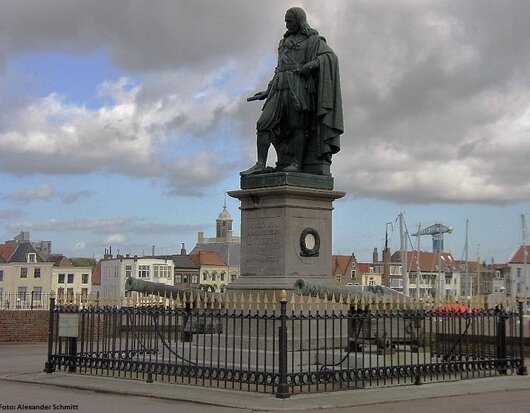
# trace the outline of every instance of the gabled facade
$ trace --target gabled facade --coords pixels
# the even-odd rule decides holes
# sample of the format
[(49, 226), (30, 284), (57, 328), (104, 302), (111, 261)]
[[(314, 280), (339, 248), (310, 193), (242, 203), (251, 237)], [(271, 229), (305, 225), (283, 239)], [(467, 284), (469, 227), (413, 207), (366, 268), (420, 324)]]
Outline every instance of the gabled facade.
[(357, 271), (355, 255), (353, 254), (351, 255), (332, 255), (332, 265), (331, 274), (339, 284), (345, 285), (350, 283), (353, 284), (360, 284), (361, 280), (360, 275)]
[[(53, 263), (44, 261), (40, 255), (30, 243), (8, 243), (6, 244), (0, 244), (0, 293), (1, 307), (20, 308), (39, 307), (44, 299), (48, 299), (48, 295), (52, 288), (52, 271)], [(9, 300), (9, 306), (5, 301)]]
[[(461, 289), (460, 282), (460, 267), (449, 252), (445, 252), (407, 251), (407, 266), (409, 278), (409, 296), (415, 296), (417, 288), (420, 296), (427, 295), (427, 294), (445, 298), (453, 297), (459, 298)], [(391, 272), (391, 283), (390, 287), (399, 291), (403, 292), (403, 278), (402, 267), (398, 274)], [(391, 265), (398, 263), (401, 267), (401, 252), (398, 251), (391, 255)]]
[(358, 263), (357, 268), (360, 275), (361, 280), (360, 285), (365, 286), (369, 286), (382, 285), (382, 271), (378, 271), (380, 267), (371, 263)]
[(52, 275), (52, 291), (54, 291), (58, 297), (64, 296), (68, 299), (73, 299), (79, 294), (83, 300), (92, 292), (92, 267), (82, 266), (76, 266), (66, 257), (62, 255), (50, 255), (49, 260), (53, 262)]
[(220, 255), (212, 251), (201, 251), (196, 254), (190, 254), (190, 258), (195, 264), (199, 265), (200, 276), (200, 280), (199, 282), (201, 286), (210, 285), (217, 291), (224, 291), (225, 287), (233, 280), (230, 279), (229, 272), (230, 268)]
[(510, 268), (510, 293), (512, 296), (523, 297), (525, 298), (526, 308), (530, 308), (530, 246), (520, 246), (512, 255), (508, 263), (508, 267)]
[(491, 264), (487, 265), (476, 261), (456, 261), (460, 268), (461, 288), (461, 296), (488, 295), (494, 293), (506, 293), (506, 288), (505, 277), (508, 272), (508, 267), (504, 264)]
[(225, 287), (232, 281), (230, 267), (217, 252), (210, 251), (201, 251), (196, 254), (190, 254), (190, 258), (195, 264), (199, 266), (200, 278), (199, 282), (201, 286), (210, 285), (217, 291), (224, 291)]
[(340, 285), (359, 285), (368, 286), (381, 285), (382, 277), (382, 272), (377, 272), (377, 266), (371, 263), (362, 263), (357, 261), (355, 254), (349, 255), (332, 255), (332, 275)]

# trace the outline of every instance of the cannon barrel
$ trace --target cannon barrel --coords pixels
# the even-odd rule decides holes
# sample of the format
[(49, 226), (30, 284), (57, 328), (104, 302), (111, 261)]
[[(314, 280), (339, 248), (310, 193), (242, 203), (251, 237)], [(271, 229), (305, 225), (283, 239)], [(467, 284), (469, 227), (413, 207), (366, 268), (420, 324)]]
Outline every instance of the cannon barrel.
[(319, 298), (331, 300), (333, 295), (337, 301), (342, 295), (342, 302), (346, 303), (348, 296), (360, 295), (370, 299), (376, 298), (404, 296), (399, 292), (383, 286), (362, 286), (358, 285), (336, 286), (330, 286), (315, 282), (302, 279), (297, 279), (293, 287), (295, 293), (304, 296), (319, 297)]
[(210, 292), (199, 288), (183, 288), (165, 284), (147, 281), (146, 281), (130, 277), (126, 279), (125, 286), (125, 291), (133, 291), (150, 295), (158, 295), (162, 297), (170, 297), (174, 299), (178, 296), (183, 300), (199, 300), (201, 301), (208, 300), (209, 302), (218, 301), (219, 297), (214, 292)]

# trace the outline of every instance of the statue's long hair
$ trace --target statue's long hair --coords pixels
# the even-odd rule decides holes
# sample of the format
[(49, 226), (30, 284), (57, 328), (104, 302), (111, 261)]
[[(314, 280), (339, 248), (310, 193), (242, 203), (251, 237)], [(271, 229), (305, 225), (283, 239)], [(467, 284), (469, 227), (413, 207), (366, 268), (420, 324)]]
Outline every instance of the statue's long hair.
[[(317, 35), (318, 31), (310, 27), (307, 21), (307, 17), (305, 12), (302, 8), (298, 7), (292, 7), (286, 11), (286, 15), (291, 14), (295, 17), (300, 27), (300, 33), (301, 33), (307, 36), (313, 35)], [(285, 37), (290, 33), (286, 32), (283, 37)]]

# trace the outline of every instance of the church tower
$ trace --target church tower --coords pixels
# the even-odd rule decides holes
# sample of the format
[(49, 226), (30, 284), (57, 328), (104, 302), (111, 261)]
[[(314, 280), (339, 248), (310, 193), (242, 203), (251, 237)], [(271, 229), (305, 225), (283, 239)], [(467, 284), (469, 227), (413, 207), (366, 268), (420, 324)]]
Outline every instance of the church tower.
[(223, 208), (218, 217), (216, 221), (216, 237), (219, 239), (224, 239), (226, 240), (232, 238), (232, 223), (233, 221), (226, 207), (226, 198)]

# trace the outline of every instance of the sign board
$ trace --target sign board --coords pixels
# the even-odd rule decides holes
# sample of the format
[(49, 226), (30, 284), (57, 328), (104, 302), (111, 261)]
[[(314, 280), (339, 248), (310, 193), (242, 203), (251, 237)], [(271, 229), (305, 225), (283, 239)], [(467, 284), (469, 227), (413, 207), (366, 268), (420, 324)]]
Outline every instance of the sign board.
[(59, 314), (59, 337), (78, 337), (78, 333), (79, 315), (77, 314)]

